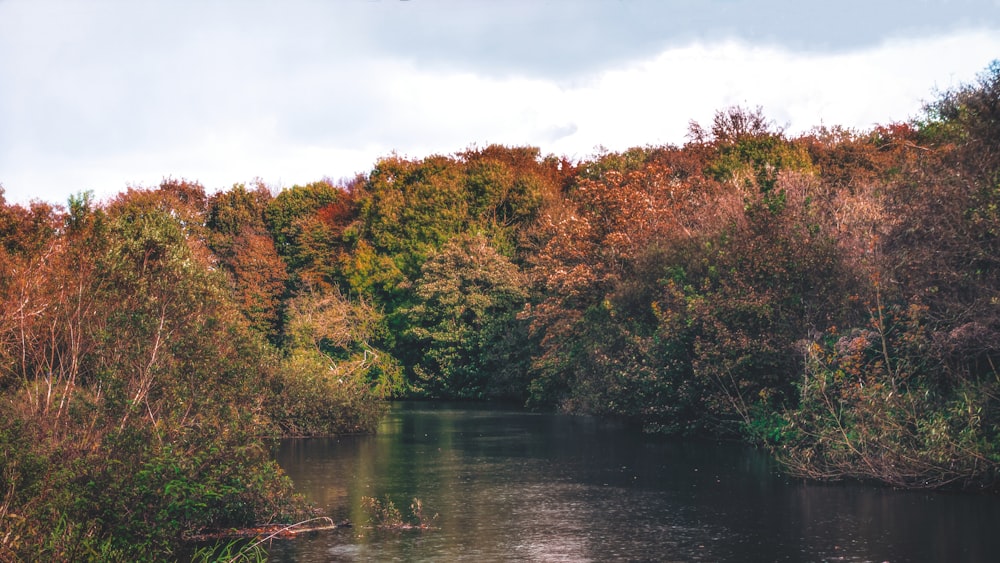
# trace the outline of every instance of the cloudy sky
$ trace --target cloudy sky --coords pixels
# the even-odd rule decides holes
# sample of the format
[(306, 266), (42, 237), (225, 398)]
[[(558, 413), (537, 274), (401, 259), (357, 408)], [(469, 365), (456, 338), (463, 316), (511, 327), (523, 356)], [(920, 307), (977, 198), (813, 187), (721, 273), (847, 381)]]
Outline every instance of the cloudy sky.
[(393, 153), (415, 158), (495, 143), (538, 146), (546, 152), (581, 160), (599, 150), (684, 142), (690, 120), (707, 123), (715, 111), (732, 105), (761, 106), (770, 118), (793, 134), (821, 124), (859, 128), (911, 118), (938, 92), (970, 81), (1000, 54), (1000, 0), (840, 0), (835, 2), (768, 0), (461, 0), (173, 0), (0, 0), (0, 179), (7, 201), (22, 203), (34, 198), (61, 204), (71, 194), (90, 189), (103, 199), (129, 186), (154, 186), (167, 176), (199, 181), (210, 191), (259, 178), (276, 188), (369, 171), (378, 158)]

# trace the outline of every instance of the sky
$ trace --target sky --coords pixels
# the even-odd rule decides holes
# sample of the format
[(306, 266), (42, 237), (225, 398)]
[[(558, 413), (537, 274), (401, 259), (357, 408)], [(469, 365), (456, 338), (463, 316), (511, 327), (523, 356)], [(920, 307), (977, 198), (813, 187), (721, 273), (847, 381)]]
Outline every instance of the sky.
[(731, 106), (760, 107), (776, 125), (795, 135), (821, 125), (859, 129), (915, 118), (941, 92), (973, 81), (1000, 53), (1000, 0), (840, 0), (836, 2), (769, 0), (162, 0), (0, 0), (0, 185), (9, 204), (37, 199), (58, 204), (87, 189), (103, 200), (129, 187), (154, 187), (166, 178), (197, 180), (210, 192), (259, 179), (275, 189), (330, 178), (337, 180), (370, 171), (379, 158), (394, 154), (415, 159), (493, 144), (538, 146), (542, 152), (576, 160), (637, 146), (685, 143), (690, 121), (709, 124), (715, 112)]

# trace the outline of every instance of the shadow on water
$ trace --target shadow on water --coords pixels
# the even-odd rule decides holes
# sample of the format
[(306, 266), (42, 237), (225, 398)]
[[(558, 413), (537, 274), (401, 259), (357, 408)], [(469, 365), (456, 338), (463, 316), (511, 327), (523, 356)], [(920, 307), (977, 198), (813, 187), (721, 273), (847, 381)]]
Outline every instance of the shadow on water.
[[(780, 477), (766, 453), (735, 444), (667, 441), (643, 436), (593, 418), (538, 414), (466, 404), (400, 403), (393, 406), (376, 435), (284, 441), (278, 459), (303, 494), (336, 520), (348, 518), (358, 526), (273, 544), (271, 561), (992, 561), (1000, 547), (1000, 500), (992, 497), (903, 492), (857, 484), (817, 485)], [(427, 511), (440, 513), (433, 530), (400, 532), (366, 529), (367, 515), (360, 509), (362, 496), (392, 499), (402, 510), (417, 496)]]

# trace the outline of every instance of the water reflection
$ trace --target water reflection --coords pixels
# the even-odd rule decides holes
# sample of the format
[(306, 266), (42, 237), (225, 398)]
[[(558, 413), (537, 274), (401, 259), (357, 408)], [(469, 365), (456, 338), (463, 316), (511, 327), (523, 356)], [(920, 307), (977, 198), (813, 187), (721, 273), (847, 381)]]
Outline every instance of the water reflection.
[(407, 403), (395, 405), (375, 436), (285, 441), (278, 456), (300, 491), (332, 517), (362, 523), (368, 518), (360, 509), (361, 496), (390, 497), (402, 510), (417, 496), (428, 511), (440, 513), (435, 530), (424, 532), (391, 532), (358, 527), (275, 544), (271, 554), (274, 561), (968, 561), (990, 561), (1000, 545), (994, 526), (1000, 521), (1000, 503), (991, 497), (909, 493), (856, 485), (811, 485), (782, 479), (764, 453), (730, 444), (672, 442), (645, 438), (589, 418), (543, 415), (463, 405)]

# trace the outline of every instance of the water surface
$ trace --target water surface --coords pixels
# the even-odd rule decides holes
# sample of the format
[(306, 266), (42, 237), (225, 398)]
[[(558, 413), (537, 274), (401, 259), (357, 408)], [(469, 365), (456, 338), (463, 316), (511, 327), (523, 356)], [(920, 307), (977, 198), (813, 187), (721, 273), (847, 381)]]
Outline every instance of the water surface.
[[(271, 561), (914, 561), (995, 561), (1000, 554), (1000, 500), (992, 496), (903, 492), (873, 486), (810, 484), (780, 476), (765, 452), (733, 444), (666, 441), (642, 436), (588, 417), (547, 415), (466, 404), (396, 403), (375, 435), (283, 441), (278, 458), (302, 494), (335, 519), (350, 519), (356, 526), (272, 544)], [(405, 514), (413, 497), (421, 499), (426, 512), (439, 514), (428, 531), (384, 531), (364, 527), (368, 515), (360, 509), (361, 497), (390, 498)]]

